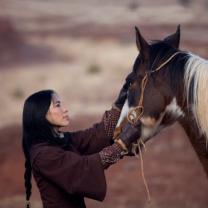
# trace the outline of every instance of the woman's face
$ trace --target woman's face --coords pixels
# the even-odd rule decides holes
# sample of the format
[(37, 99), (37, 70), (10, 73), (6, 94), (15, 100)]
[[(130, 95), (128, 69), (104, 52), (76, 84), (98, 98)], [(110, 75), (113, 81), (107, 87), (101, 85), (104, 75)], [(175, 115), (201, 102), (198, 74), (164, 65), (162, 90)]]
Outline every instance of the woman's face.
[(63, 105), (60, 99), (60, 98), (57, 93), (53, 93), (52, 98), (52, 100), (50, 106), (46, 115), (46, 119), (55, 127), (64, 127), (68, 125), (69, 124), (69, 120), (68, 111)]

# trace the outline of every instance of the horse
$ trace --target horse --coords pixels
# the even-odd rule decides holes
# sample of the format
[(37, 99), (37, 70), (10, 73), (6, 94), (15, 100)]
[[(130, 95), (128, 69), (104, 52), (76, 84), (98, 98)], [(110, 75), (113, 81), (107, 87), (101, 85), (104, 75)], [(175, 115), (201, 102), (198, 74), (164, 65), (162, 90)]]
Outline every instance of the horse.
[(133, 77), (130, 81), (130, 86), (128, 92), (128, 96), (122, 110), (120, 118), (117, 125), (117, 129), (124, 123), (128, 122), (134, 125), (141, 125), (141, 135), (138, 141), (147, 141), (166, 127), (178, 121), (184, 129), (208, 177), (208, 152), (207, 148), (208, 140), (208, 94), (207, 90), (208, 76), (208, 61), (192, 53), (185, 51), (179, 50), (180, 36), (180, 24), (174, 33), (161, 40), (148, 43), (141, 34), (138, 28), (135, 26), (136, 36), (136, 43), (139, 53), (134, 63), (132, 71)]

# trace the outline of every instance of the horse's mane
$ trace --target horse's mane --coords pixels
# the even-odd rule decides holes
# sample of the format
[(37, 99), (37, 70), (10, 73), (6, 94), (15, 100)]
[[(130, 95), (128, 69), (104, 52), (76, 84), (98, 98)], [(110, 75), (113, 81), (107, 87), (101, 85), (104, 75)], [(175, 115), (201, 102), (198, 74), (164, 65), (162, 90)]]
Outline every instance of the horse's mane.
[(206, 136), (206, 140), (208, 143), (208, 95), (207, 91), (208, 77), (208, 61), (200, 57), (193, 54), (189, 53), (189, 57), (186, 63), (185, 68), (184, 81), (186, 89), (186, 93), (188, 104), (192, 107), (192, 111), (195, 117), (200, 132)]

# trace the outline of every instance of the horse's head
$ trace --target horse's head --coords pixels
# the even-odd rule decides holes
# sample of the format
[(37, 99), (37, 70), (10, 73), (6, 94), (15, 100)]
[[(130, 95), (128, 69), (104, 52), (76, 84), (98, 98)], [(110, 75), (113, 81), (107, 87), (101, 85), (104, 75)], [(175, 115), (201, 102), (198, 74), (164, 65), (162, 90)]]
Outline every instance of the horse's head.
[[(174, 79), (181, 79), (180, 73), (180, 69), (172, 71), (173, 60), (176, 59), (179, 52), (178, 48), (180, 39), (180, 27), (178, 27), (176, 32), (163, 40), (148, 44), (146, 40), (142, 36), (136, 27), (136, 44), (139, 51), (139, 54), (136, 59), (134, 64), (132, 73), (134, 74), (128, 94), (128, 106), (129, 108), (128, 121), (135, 123), (141, 122), (142, 126), (142, 134), (141, 136), (143, 140), (147, 140), (154, 135), (165, 126), (170, 125), (183, 115), (183, 113), (179, 105), (182, 102), (178, 100), (178, 96), (176, 88), (181, 88), (180, 81)], [(179, 66), (180, 68), (180, 61)]]

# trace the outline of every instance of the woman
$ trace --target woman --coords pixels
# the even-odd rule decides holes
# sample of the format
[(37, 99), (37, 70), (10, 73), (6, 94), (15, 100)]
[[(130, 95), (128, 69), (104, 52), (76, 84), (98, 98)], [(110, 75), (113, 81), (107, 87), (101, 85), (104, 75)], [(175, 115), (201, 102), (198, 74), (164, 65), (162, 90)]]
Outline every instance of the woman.
[(112, 140), (113, 132), (120, 114), (120, 110), (125, 102), (129, 85), (128, 78), (126, 82), (122, 88), (118, 97), (111, 110), (105, 112), (102, 121), (94, 125), (93, 127), (83, 131), (73, 132), (61, 132), (60, 127), (68, 126), (69, 122), (68, 112), (63, 106), (57, 93), (51, 90), (45, 90), (37, 92), (28, 97), (24, 103), (23, 116), (23, 149), (25, 157), (25, 174), (24, 174), (26, 194), (26, 207), (29, 207), (29, 201), (31, 193), (31, 175), (32, 173), (39, 189), (44, 208), (85, 208), (84, 197), (86, 197), (101, 201), (104, 199), (106, 191), (106, 185), (104, 169), (117, 162), (122, 157), (122, 153), (127, 149), (131, 143), (135, 141), (140, 133), (140, 127), (127, 126), (120, 135), (120, 139), (113, 143)]

